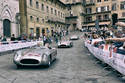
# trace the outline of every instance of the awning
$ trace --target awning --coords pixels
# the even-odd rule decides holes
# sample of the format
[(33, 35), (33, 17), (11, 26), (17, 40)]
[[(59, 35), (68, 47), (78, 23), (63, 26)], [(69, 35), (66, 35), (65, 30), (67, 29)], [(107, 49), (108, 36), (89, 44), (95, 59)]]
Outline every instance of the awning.
[(120, 27), (125, 27), (125, 23), (123, 22), (118, 22), (114, 25), (122, 26)]

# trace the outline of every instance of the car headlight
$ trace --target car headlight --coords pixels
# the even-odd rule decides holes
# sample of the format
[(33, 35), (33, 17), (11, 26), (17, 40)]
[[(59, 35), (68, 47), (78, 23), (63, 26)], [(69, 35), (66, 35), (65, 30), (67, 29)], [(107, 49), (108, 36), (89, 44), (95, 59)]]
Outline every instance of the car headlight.
[(47, 54), (43, 54), (42, 56), (42, 60), (45, 61), (46, 61), (47, 57)]
[(17, 52), (14, 57), (14, 61), (15, 59), (16, 61), (20, 59), (19, 55), (20, 56)]
[(60, 45), (62, 43), (60, 42), (57, 44)]

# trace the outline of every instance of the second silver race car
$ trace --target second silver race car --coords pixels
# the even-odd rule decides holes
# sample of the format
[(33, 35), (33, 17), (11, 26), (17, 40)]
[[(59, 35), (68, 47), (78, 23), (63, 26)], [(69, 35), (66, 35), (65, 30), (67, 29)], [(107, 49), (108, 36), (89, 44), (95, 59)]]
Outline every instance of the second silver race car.
[(73, 42), (68, 40), (67, 41), (65, 40), (63, 41), (58, 42), (58, 48), (62, 48), (65, 47), (63, 48), (68, 47), (73, 47)]
[(54, 61), (56, 58), (57, 54), (57, 50), (54, 48), (52, 48), (48, 47), (50, 48), (46, 47), (42, 46), (43, 47), (33, 47), (29, 49), (26, 49), (19, 51), (16, 52), (13, 59), (14, 62), (17, 66), (17, 68), (24, 66), (39, 66), (44, 65), (48, 67), (51, 65), (52, 61)]
[(78, 40), (80, 38), (76, 35), (74, 35), (70, 37), (70, 40)]

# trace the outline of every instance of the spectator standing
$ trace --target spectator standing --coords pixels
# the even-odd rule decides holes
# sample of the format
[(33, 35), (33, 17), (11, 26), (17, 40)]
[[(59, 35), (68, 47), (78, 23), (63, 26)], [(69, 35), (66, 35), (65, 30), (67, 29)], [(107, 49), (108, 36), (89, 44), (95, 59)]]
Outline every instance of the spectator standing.
[(15, 41), (15, 39), (16, 39), (14, 34), (12, 34), (11, 41)]
[(2, 42), (7, 41), (6, 36), (3, 36), (2, 41)]
[(47, 41), (47, 38), (44, 34), (43, 39), (43, 41), (44, 47)]

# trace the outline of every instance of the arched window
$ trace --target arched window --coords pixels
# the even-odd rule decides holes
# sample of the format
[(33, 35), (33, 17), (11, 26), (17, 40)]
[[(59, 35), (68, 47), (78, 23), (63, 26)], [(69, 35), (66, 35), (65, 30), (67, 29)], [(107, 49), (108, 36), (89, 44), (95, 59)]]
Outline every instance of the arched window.
[(32, 0), (30, 0), (30, 6), (33, 6), (33, 4)]
[(40, 2), (36, 1), (36, 6), (37, 10), (39, 7), (39, 3)]
[(33, 16), (30, 16), (30, 21), (33, 21)]

